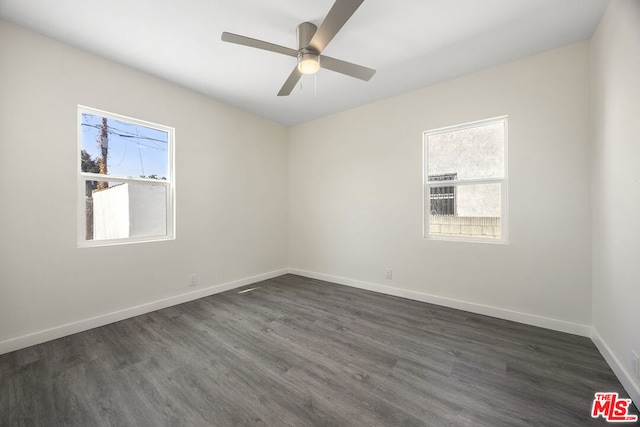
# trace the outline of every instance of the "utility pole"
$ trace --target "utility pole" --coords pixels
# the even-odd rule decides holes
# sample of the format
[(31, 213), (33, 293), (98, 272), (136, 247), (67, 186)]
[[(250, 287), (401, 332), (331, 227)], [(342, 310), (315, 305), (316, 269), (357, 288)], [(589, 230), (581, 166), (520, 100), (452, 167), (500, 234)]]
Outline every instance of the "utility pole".
[[(101, 157), (99, 161), (99, 174), (107, 175), (108, 140), (107, 125), (107, 118), (103, 116), (102, 120), (102, 124), (100, 130), (100, 139), (99, 143), (100, 145)], [(104, 189), (108, 188), (108, 181), (99, 181), (97, 188), (100, 189)]]

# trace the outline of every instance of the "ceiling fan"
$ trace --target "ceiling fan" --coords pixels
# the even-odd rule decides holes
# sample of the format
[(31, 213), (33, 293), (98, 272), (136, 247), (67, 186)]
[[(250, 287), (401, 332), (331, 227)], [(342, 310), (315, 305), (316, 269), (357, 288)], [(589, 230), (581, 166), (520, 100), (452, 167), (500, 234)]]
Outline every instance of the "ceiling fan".
[(238, 44), (282, 54), (297, 58), (298, 63), (291, 73), (278, 93), (278, 96), (288, 96), (291, 92), (303, 74), (315, 74), (321, 67), (336, 72), (367, 81), (375, 74), (375, 70), (341, 60), (326, 56), (321, 54), (328, 44), (354, 13), (364, 0), (336, 0), (324, 20), (319, 27), (309, 22), (304, 22), (297, 27), (297, 36), (298, 46), (297, 50), (264, 41), (226, 32), (222, 32), (222, 41)]

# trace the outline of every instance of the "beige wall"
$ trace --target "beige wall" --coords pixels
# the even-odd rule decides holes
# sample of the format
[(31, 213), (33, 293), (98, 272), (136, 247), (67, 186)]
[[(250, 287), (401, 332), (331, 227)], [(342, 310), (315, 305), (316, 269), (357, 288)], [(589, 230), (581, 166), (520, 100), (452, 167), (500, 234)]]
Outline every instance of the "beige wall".
[[(287, 267), (287, 159), (286, 128), (229, 107), (179, 87), (113, 63), (0, 21), (0, 316), (0, 347), (9, 340), (193, 291), (188, 285), (190, 273), (198, 273), (200, 289), (278, 270)], [(177, 240), (101, 248), (77, 248), (76, 227), (77, 108), (80, 104), (176, 128)]]
[(640, 0), (616, 0), (610, 2), (606, 13), (593, 37), (591, 47), (593, 124), (592, 175), (593, 241), (593, 327), (601, 348), (636, 404), (640, 404), (640, 382), (633, 374), (631, 352), (640, 353)]
[[(591, 322), (590, 223), (589, 206), (589, 42), (583, 42), (294, 127), (289, 134), (289, 266), (306, 273), (311, 272), (372, 288), (387, 286), (392, 293), (413, 297), (423, 295), (467, 304), (461, 306), (499, 315), (526, 314), (514, 318), (585, 334)], [(422, 236), (422, 131), (494, 117), (509, 115), (509, 245), (427, 241)], [(385, 280), (386, 267), (393, 268), (393, 280)]]

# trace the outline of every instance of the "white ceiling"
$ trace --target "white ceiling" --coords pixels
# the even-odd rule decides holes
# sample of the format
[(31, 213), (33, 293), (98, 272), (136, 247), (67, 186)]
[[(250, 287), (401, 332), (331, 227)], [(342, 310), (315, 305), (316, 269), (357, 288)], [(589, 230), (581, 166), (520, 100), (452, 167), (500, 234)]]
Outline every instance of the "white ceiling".
[(589, 38), (593, 34), (609, 0), (366, 0), (324, 51), (326, 55), (376, 69), (376, 74), (368, 83), (323, 69), (315, 76), (305, 76), (289, 97), (276, 97), (277, 93), (296, 63), (295, 58), (220, 41), (221, 32), (228, 31), (296, 49), (296, 26), (307, 20), (319, 25), (335, 0), (55, 0), (0, 0), (0, 18), (109, 59), (179, 84), (241, 109), (286, 125), (293, 125), (358, 106), (499, 64)]

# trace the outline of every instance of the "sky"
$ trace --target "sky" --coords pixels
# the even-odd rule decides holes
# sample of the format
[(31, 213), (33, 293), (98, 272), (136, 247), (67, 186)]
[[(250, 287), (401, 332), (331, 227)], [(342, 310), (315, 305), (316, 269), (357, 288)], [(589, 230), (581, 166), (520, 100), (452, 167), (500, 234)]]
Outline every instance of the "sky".
[[(111, 176), (130, 177), (137, 177), (153, 175), (164, 177), (168, 177), (168, 136), (166, 132), (119, 120), (107, 118), (108, 140), (107, 174)], [(97, 161), (101, 156), (99, 139), (102, 117), (86, 113), (82, 113), (81, 140), (82, 149), (86, 150)]]

